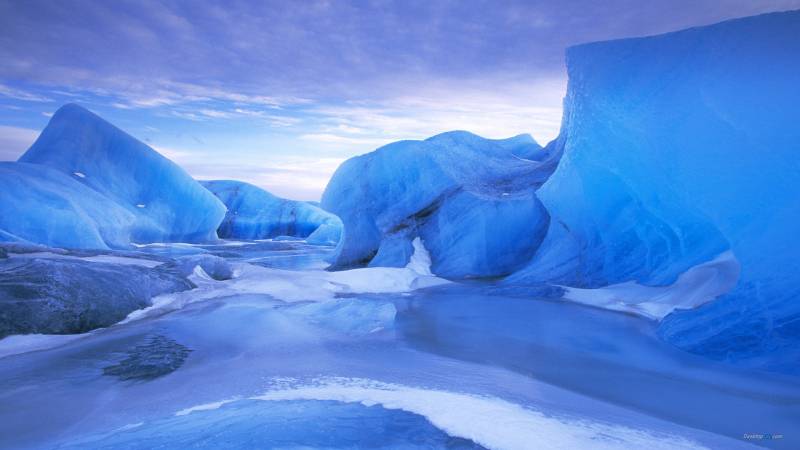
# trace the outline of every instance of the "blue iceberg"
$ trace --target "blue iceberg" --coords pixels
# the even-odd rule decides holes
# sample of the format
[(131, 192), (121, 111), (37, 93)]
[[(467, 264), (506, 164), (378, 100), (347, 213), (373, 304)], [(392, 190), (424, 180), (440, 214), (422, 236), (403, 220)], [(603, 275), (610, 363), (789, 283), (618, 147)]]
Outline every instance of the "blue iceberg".
[(86, 248), (106, 249), (110, 247), (123, 247), (128, 245), (131, 239), (131, 230), (136, 220), (134, 214), (103, 195), (57, 170), (45, 166), (13, 162), (0, 162), (0, 241), (37, 243), (53, 247)]
[(551, 217), (547, 238), (529, 265), (512, 277), (512, 281), (554, 281), (572, 286), (593, 287), (629, 281), (651, 286), (670, 285), (691, 268), (731, 251), (742, 270), (736, 287), (716, 301), (668, 316), (660, 326), (660, 336), (682, 348), (719, 359), (747, 361), (778, 367), (800, 358), (800, 288), (797, 259), (800, 249), (796, 234), (800, 216), (800, 186), (797, 182), (800, 111), (800, 56), (800, 11), (762, 15), (653, 37), (587, 44), (567, 50), (569, 84), (561, 133), (552, 151), (563, 154), (558, 168), (537, 193)]
[(249, 183), (228, 180), (201, 181), (204, 187), (210, 191), (226, 205), (227, 212), (218, 230), (219, 236), (223, 238), (244, 239), (262, 239), (286, 236), (309, 238), (310, 243), (332, 245), (338, 242), (342, 226), (338, 217), (316, 206), (306, 202), (283, 199)]
[[(73, 247), (118, 247), (133, 243), (174, 241), (196, 242), (216, 239), (216, 229), (225, 214), (225, 206), (182, 169), (146, 145), (80, 106), (69, 104), (59, 109), (33, 145), (20, 159), (19, 163), (34, 164), (41, 168), (40, 175), (30, 166), (11, 169), (30, 177), (37, 176), (40, 197), (24, 200), (29, 193), (21, 186), (3, 197), (4, 209), (39, 219), (13, 225), (17, 233), (6, 231), (28, 241)], [(118, 235), (106, 240), (101, 232), (94, 240), (77, 232), (74, 240), (65, 237), (69, 231), (95, 221), (105, 230), (104, 224), (118, 220), (116, 226)], [(62, 210), (75, 210), (76, 219), (83, 222), (79, 227), (73, 218), (64, 217), (64, 221), (45, 219), (51, 213), (61, 214)], [(86, 208), (87, 204), (101, 197), (106, 198), (93, 208)], [(109, 207), (111, 218), (102, 217), (109, 202), (117, 207)], [(59, 204), (41, 196), (63, 199)], [(96, 193), (82, 197), (88, 189)], [(72, 178), (73, 183), (67, 183), (64, 177)], [(51, 238), (53, 234), (60, 235), (58, 239)], [(16, 201), (8, 200), (14, 196), (18, 197)], [(89, 234), (95, 234), (90, 225)]]
[(437, 275), (454, 278), (503, 276), (517, 270), (530, 259), (545, 235), (550, 217), (534, 192), (551, 172), (557, 160), (527, 135), (501, 140), (486, 139), (464, 131), (456, 131), (438, 135), (423, 141), (400, 141), (347, 161), (338, 168), (324, 192), (321, 206), (342, 218), (344, 231), (335, 256), (334, 267), (373, 266), (404, 267), (413, 251), (411, 242), (419, 236), (432, 257), (432, 271)]

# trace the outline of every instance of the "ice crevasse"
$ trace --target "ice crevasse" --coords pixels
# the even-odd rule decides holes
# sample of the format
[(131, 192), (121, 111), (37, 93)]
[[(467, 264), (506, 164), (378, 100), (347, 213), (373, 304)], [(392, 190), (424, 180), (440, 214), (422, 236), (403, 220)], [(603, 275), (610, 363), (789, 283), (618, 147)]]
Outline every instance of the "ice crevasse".
[(530, 264), (509, 278), (509, 282), (552, 282), (583, 288), (635, 281), (643, 285), (658, 286), (671, 284), (684, 272), (730, 250), (742, 269), (736, 285), (725, 295), (698, 308), (672, 313), (660, 324), (659, 335), (678, 346), (713, 358), (749, 362), (779, 370), (798, 370), (800, 331), (800, 241), (796, 238), (800, 214), (800, 84), (797, 77), (800, 72), (800, 10), (752, 17), (657, 36), (587, 44), (571, 48), (567, 53), (569, 83), (561, 132), (554, 145), (562, 157), (557, 169), (537, 193), (551, 217), (547, 235)]
[(316, 206), (306, 202), (283, 199), (249, 183), (229, 180), (215, 180), (213, 181), (201, 181), (202, 185), (220, 199), (227, 206), (227, 212), (218, 230), (220, 238), (247, 239), (262, 239), (280, 236), (290, 236), (304, 238), (315, 244), (337, 244), (341, 232), (342, 224), (338, 217)]
[(91, 112), (77, 105), (68, 104), (58, 110), (30, 149), (15, 163), (3, 163), (2, 189), (0, 195), (0, 208), (4, 213), (0, 219), (0, 239), (22, 241), (72, 248), (115, 248), (127, 246), (131, 243), (174, 241), (193, 242), (216, 239), (216, 229), (225, 214), (225, 206), (178, 166), (149, 147)]
[(404, 267), (413, 252), (412, 241), (419, 236), (431, 254), (433, 274), (450, 278), (491, 277), (506, 275), (521, 267), (531, 257), (546, 233), (549, 216), (534, 192), (552, 170), (555, 161), (527, 134), (504, 140), (486, 139), (463, 130), (438, 135), (422, 141), (400, 141), (348, 160), (336, 170), (322, 197), (322, 207), (340, 217), (344, 227), (334, 260), (333, 268), (361, 266)]

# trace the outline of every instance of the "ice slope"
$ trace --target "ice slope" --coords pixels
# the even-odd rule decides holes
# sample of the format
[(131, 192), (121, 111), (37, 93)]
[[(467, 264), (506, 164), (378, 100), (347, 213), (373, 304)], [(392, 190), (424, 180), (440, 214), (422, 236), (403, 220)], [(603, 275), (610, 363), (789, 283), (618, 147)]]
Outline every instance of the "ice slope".
[[(67, 104), (58, 110), (30, 149), (20, 158), (20, 162), (43, 165), (56, 170), (100, 194), (129, 212), (134, 219), (132, 224), (120, 223), (119, 228), (129, 227), (130, 239), (139, 243), (172, 241), (191, 242), (215, 239), (217, 226), (225, 215), (225, 206), (179, 167), (146, 145), (89, 111), (75, 104)], [(30, 207), (51, 208), (46, 202), (38, 204), (29, 203)], [(38, 231), (46, 233), (62, 231), (52, 228)], [(91, 214), (91, 220), (102, 220)], [(115, 247), (118, 242), (105, 242)], [(76, 241), (71, 247), (82, 246)], [(54, 227), (61, 226), (53, 222)]]
[(742, 268), (737, 286), (725, 296), (700, 308), (671, 315), (660, 325), (661, 336), (684, 349), (721, 359), (746, 359), (773, 367), (795, 367), (800, 351), (800, 272), (797, 228), (800, 221), (800, 126), (800, 84), (796, 75), (800, 72), (800, 10), (756, 16), (652, 37), (587, 44), (567, 50), (569, 82), (561, 134), (555, 144), (563, 154), (559, 167), (537, 193), (552, 217), (547, 237), (530, 265), (513, 277), (512, 281), (557, 281), (571, 286), (588, 287), (631, 281), (652, 285), (672, 284), (680, 274), (730, 249)]
[(528, 135), (502, 140), (489, 140), (461, 130), (438, 135), (423, 141), (400, 141), (346, 161), (338, 168), (323, 194), (322, 207), (340, 217), (344, 224), (344, 231), (335, 256), (334, 267), (343, 268), (361, 265), (399, 267), (406, 265), (412, 252), (412, 240), (420, 236), (431, 255), (433, 273), (449, 278), (506, 276), (530, 259), (544, 236), (550, 218), (536, 196), (535, 190), (552, 170), (553, 162), (545, 151)]
[(103, 195), (77, 181), (73, 178), (49, 167), (32, 164), (12, 162), (0, 162), (0, 241), (32, 242), (53, 247), (94, 248), (125, 247), (131, 240), (131, 229), (136, 220), (134, 214)]
[(341, 221), (335, 216), (314, 205), (305, 202), (288, 200), (273, 195), (265, 190), (245, 182), (225, 180), (201, 181), (204, 187), (210, 191), (224, 203), (228, 210), (218, 230), (220, 237), (238, 239), (262, 239), (280, 236), (308, 237), (313, 243), (324, 244), (337, 244), (341, 230)]

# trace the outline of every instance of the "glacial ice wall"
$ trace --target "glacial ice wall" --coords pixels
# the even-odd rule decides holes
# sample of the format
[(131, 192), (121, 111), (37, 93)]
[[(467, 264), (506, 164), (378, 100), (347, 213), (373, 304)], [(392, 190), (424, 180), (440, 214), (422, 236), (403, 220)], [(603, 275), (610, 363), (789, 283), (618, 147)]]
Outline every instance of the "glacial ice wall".
[(563, 154), (559, 167), (537, 193), (551, 215), (549, 232), (534, 260), (510, 279), (514, 281), (554, 281), (574, 286), (589, 287), (632, 280), (651, 285), (671, 284), (681, 273), (730, 249), (741, 265), (740, 281), (730, 293), (698, 309), (671, 314), (659, 328), (663, 338), (685, 349), (720, 359), (743, 359), (776, 367), (788, 364), (797, 370), (800, 336), (800, 242), (796, 238), (800, 214), (800, 79), (800, 11), (761, 15), (652, 37), (587, 44), (567, 50), (569, 83), (561, 134), (555, 144)]
[(335, 256), (334, 267), (341, 268), (363, 265), (393, 267), (404, 267), (412, 254), (412, 241), (419, 236), (431, 255), (433, 273), (452, 278), (502, 276), (514, 271), (529, 260), (543, 238), (550, 218), (534, 192), (552, 171), (555, 162), (530, 136), (524, 135), (504, 140), (489, 140), (461, 130), (438, 135), (423, 141), (400, 141), (346, 161), (338, 168), (323, 194), (322, 206), (343, 219), (344, 231)]
[[(192, 242), (216, 239), (216, 227), (225, 215), (225, 206), (181, 168), (146, 145), (89, 111), (75, 104), (67, 104), (58, 110), (30, 149), (20, 158), (20, 162), (46, 166), (56, 170), (105, 197), (131, 213), (134, 219), (132, 224), (120, 223), (119, 228), (128, 228), (132, 242), (156, 242), (173, 241)], [(48, 203), (44, 202), (35, 207), (41, 208)], [(41, 230), (45, 235), (52, 230)], [(106, 244), (117, 246), (117, 241)], [(77, 242), (70, 246), (83, 246)], [(102, 220), (92, 215), (92, 220)]]
[(228, 210), (218, 230), (219, 237), (238, 239), (262, 239), (280, 236), (291, 236), (305, 238), (317, 244), (337, 244), (341, 232), (342, 224), (338, 217), (318, 207), (306, 202), (283, 199), (249, 183), (227, 180), (201, 181), (204, 187), (210, 191), (224, 203)]

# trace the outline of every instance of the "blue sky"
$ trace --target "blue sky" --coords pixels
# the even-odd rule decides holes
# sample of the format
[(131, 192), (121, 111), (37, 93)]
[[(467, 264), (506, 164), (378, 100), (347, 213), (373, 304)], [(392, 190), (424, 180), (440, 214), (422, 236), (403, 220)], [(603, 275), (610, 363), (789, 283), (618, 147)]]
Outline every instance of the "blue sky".
[(546, 1), (144, 1), (0, 0), (0, 160), (14, 160), (31, 144), (55, 109), (67, 102), (81, 103), (177, 162), (199, 179), (230, 178), (253, 182), (277, 194), (296, 199), (318, 199), (330, 175), (343, 160), (397, 139), (421, 139), (451, 129), (465, 129), (494, 139), (530, 132), (542, 145), (557, 135), (566, 80), (563, 58), (565, 47), (585, 42), (655, 34), (764, 12), (800, 8), (800, 0)]

